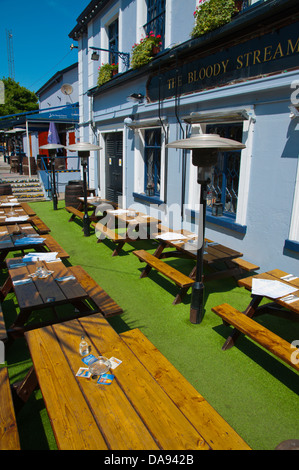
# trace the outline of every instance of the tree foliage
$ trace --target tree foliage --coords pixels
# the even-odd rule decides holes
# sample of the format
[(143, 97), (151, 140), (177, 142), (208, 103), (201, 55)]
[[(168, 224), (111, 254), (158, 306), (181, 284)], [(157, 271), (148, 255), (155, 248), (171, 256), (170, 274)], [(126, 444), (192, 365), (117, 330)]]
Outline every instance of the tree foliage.
[(5, 100), (4, 104), (0, 105), (0, 116), (4, 116), (14, 114), (30, 111), (38, 109), (38, 98), (35, 93), (22, 86), (16, 81), (9, 77), (10, 78), (2, 78), (4, 85), (5, 92), (4, 99)]

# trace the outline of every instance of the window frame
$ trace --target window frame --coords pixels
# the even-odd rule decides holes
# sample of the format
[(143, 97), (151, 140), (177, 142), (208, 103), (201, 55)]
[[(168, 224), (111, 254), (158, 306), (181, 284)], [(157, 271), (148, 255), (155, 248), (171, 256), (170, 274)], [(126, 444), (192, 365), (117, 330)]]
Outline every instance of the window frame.
[[(147, 8), (147, 17), (146, 22), (143, 26), (145, 33), (148, 34), (152, 31), (156, 35), (161, 35), (162, 49), (164, 49), (165, 45), (165, 32), (166, 10), (166, 0), (147, 0), (146, 6)], [(154, 10), (156, 6), (158, 10), (154, 17)]]
[[(162, 139), (162, 135), (161, 128), (157, 128), (145, 129), (144, 132), (144, 193), (146, 194), (147, 187), (148, 183), (148, 168), (149, 164), (148, 163), (149, 155), (152, 150), (153, 153), (153, 174), (154, 192), (154, 196), (160, 198), (160, 191), (161, 183), (160, 185), (161, 177), (161, 159)], [(154, 141), (152, 145), (147, 142), (147, 135), (150, 131), (154, 133)], [(160, 142), (158, 144), (157, 139), (156, 131), (159, 131), (160, 135), (159, 138)], [(159, 174), (158, 176), (157, 164), (157, 160), (159, 160)], [(158, 188), (158, 179), (159, 181), (159, 191)]]
[[(135, 143), (134, 154), (134, 187), (133, 198), (145, 200), (159, 204), (164, 203), (166, 189), (165, 184), (165, 170), (166, 172), (165, 163), (165, 154), (166, 134), (168, 131), (167, 125), (164, 126), (152, 124), (145, 125), (141, 122), (133, 127), (134, 131), (134, 139)], [(157, 129), (158, 127), (161, 131), (161, 139), (160, 162), (160, 195), (148, 196), (147, 197), (145, 189), (146, 168), (145, 155), (145, 131), (151, 129)]]

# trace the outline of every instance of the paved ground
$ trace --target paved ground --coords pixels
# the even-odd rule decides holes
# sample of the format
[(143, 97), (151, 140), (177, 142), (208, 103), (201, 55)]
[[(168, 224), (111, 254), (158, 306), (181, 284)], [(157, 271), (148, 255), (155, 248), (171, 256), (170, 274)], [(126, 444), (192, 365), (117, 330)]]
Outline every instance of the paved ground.
[[(18, 173), (11, 173), (10, 170), (10, 165), (6, 162), (4, 162), (4, 157), (0, 153), (0, 178), (3, 179), (8, 182), (11, 181), (19, 179), (25, 180), (29, 180), (29, 176), (27, 175), (21, 175)], [(35, 177), (32, 178), (36, 178), (36, 175)]]

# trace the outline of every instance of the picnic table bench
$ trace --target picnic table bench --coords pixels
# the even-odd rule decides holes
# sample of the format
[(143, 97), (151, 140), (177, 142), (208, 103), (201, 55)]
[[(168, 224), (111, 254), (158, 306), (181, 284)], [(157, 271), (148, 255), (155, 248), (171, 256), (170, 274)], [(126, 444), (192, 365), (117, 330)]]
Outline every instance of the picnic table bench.
[[(157, 226), (160, 222), (160, 220), (143, 213), (134, 211), (127, 209), (116, 209), (112, 210), (110, 208), (107, 212), (107, 221), (106, 225), (98, 221), (94, 226), (96, 231), (96, 234), (98, 238), (98, 242), (104, 241), (105, 237), (117, 245), (113, 252), (112, 256), (118, 255), (125, 243), (131, 243), (140, 240), (147, 240), (152, 238), (152, 233), (157, 230)], [(124, 233), (120, 233), (119, 229), (124, 229)]]
[(73, 273), (84, 289), (89, 295), (104, 316), (106, 318), (114, 316), (123, 313), (123, 309), (107, 294), (81, 266), (70, 266), (69, 269)]
[[(91, 196), (87, 198), (87, 210), (93, 212), (89, 216), (90, 221), (96, 221), (101, 217), (95, 214), (99, 206), (102, 206), (103, 210), (107, 207), (114, 208), (118, 208), (117, 204), (111, 201), (98, 197)], [(83, 220), (84, 216), (84, 198), (80, 197), (78, 199), (78, 207), (76, 208), (72, 206), (65, 206), (66, 211), (72, 214), (68, 222), (74, 221), (76, 217)]]
[(20, 444), (18, 431), (14, 407), (11, 391), (8, 373), (7, 368), (0, 366), (0, 394), (1, 398), (0, 403), (0, 450), (20, 450)]
[[(58, 448), (68, 450), (74, 449), (107, 450), (172, 450), (251, 449), (244, 441), (204, 399), (148, 341), (137, 332), (118, 335), (100, 313), (94, 315), (26, 332), (25, 334), (32, 359), (35, 375), (43, 396)], [(123, 362), (112, 372), (114, 379), (110, 385), (96, 385), (92, 379), (77, 376), (78, 369), (84, 365), (78, 351), (80, 338), (83, 333), (92, 346), (91, 354), (117, 357)]]
[(21, 251), (24, 255), (24, 251), (31, 249), (38, 251), (44, 251), (57, 252), (59, 258), (67, 258), (70, 256), (51, 235), (47, 233), (41, 236), (37, 235), (36, 230), (30, 225), (22, 225), (17, 224), (13, 226), (11, 225), (1, 227), (2, 230), (0, 234), (0, 267), (5, 266), (4, 261), (8, 254), (11, 252)]
[(224, 303), (224, 304), (212, 308), (212, 311), (222, 318), (225, 323), (231, 325), (240, 332), (247, 336), (260, 345), (298, 371), (299, 371), (299, 364), (291, 360), (294, 349), (287, 341), (275, 334), (265, 327), (258, 323), (254, 320), (228, 304)]
[(176, 405), (198, 431), (213, 450), (233, 450), (250, 449), (244, 441), (206, 400), (187, 380), (149, 340), (138, 328), (119, 334), (144, 366)]
[[(294, 348), (290, 343), (257, 322), (252, 318), (265, 313), (272, 314), (293, 320), (298, 321), (299, 317), (299, 278), (278, 269), (275, 269), (270, 271), (242, 279), (238, 281), (239, 286), (244, 287), (251, 292), (253, 279), (262, 279), (270, 281), (277, 281), (283, 285), (290, 286), (296, 289), (292, 295), (285, 295), (275, 298), (265, 295), (252, 293), (250, 302), (245, 310), (241, 312), (230, 305), (226, 303), (212, 308), (212, 311), (222, 318), (225, 325), (232, 325), (234, 329), (225, 342), (222, 349), (227, 350), (234, 346), (240, 334), (244, 334), (292, 367), (299, 372), (299, 362), (292, 359), (292, 355)], [(260, 305), (264, 297), (269, 298), (272, 302)]]
[(30, 221), (33, 226), (39, 234), (46, 234), (50, 232), (51, 231), (49, 227), (37, 216), (32, 216), (30, 219)]
[[(196, 260), (197, 250), (197, 236), (193, 233), (187, 230), (183, 229), (175, 231), (160, 224), (158, 226), (158, 233), (153, 235), (160, 242), (153, 255), (143, 250), (137, 250), (132, 253), (139, 258), (140, 263), (145, 261), (146, 265), (139, 278), (147, 277), (152, 268), (166, 277), (176, 284), (180, 289), (172, 304), (177, 304), (181, 302), (183, 298), (195, 281), (196, 273), (196, 264), (188, 275), (183, 274), (182, 272), (166, 263), (164, 260), (171, 257), (177, 258), (187, 258)], [(203, 258), (203, 262), (212, 268), (214, 272), (203, 275), (203, 281), (205, 282), (230, 276), (239, 276), (242, 270), (250, 271), (259, 269), (259, 266), (241, 259), (242, 254), (236, 251), (205, 238), (205, 245)], [(225, 263), (227, 269), (220, 269), (214, 266), (219, 262)], [(171, 247), (176, 249), (165, 251), (165, 249)]]

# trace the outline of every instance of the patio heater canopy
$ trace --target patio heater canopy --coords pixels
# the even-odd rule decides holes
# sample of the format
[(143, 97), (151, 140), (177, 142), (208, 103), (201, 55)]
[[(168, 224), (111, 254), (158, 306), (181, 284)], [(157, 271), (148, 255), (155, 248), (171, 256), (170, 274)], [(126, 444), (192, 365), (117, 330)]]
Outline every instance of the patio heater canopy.
[(64, 145), (52, 143), (53, 144), (46, 144), (42, 146), (38, 147), (41, 149), (50, 150), (54, 150), (64, 148), (66, 147)]
[(191, 149), (216, 149), (219, 151), (224, 151), (242, 149), (246, 147), (245, 145), (240, 142), (230, 139), (221, 137), (217, 134), (205, 134), (191, 133), (191, 136), (188, 138), (175, 141), (170, 143), (165, 146), (170, 148)]
[(97, 145), (84, 142), (79, 142), (70, 145), (66, 148), (70, 151), (79, 152), (84, 152), (98, 150), (102, 149), (103, 148)]

